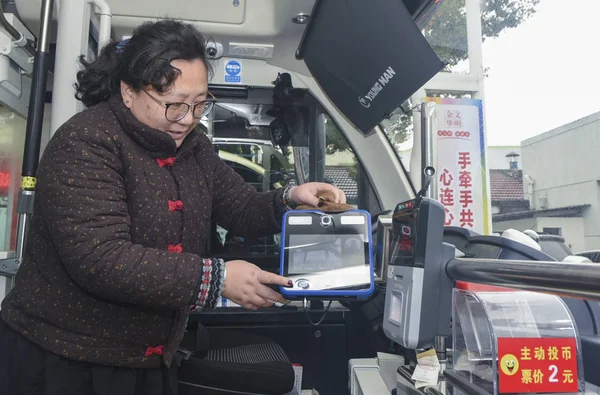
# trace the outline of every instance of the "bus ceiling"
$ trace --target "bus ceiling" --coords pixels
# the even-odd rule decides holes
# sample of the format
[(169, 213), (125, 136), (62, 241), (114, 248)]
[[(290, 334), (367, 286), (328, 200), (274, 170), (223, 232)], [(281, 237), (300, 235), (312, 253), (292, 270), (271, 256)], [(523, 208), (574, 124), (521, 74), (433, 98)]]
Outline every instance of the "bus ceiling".
[[(106, 0), (112, 16), (113, 38), (117, 39), (131, 34), (132, 30), (142, 22), (167, 16), (194, 23), (200, 31), (220, 42), (229, 44), (231, 55), (236, 56), (235, 47), (230, 43), (241, 43), (261, 45), (271, 49), (271, 53), (257, 52), (273, 58), (284, 57), (284, 52), (294, 54), (306, 23), (302, 16), (309, 15), (316, 0), (174, 0), (167, 1), (161, 0), (128, 1)], [(34, 35), (39, 31), (41, 0), (14, 0), (10, 2), (2, 1), (5, 13), (16, 13)], [(403, 0), (404, 5), (421, 29), (427, 21), (432, 10), (440, 0)], [(61, 6), (66, 7), (76, 0), (60, 0), (53, 9), (55, 23)], [(400, 0), (378, 0), (370, 3), (399, 3)], [(332, 0), (338, 7), (345, 2), (341, 0)], [(54, 39), (56, 38), (56, 26), (52, 28)]]
[[(56, 42), (61, 29), (55, 26), (59, 14), (77, 9), (89, 9), (78, 19), (74, 13), (70, 20), (93, 20), (84, 30), (68, 32), (71, 37), (82, 35), (82, 41), (89, 41), (90, 46), (103, 44), (101, 20), (103, 14), (110, 13), (110, 39), (119, 40), (130, 35), (133, 29), (143, 22), (166, 16), (191, 22), (204, 34), (215, 49), (215, 58), (228, 57), (262, 60), (276, 67), (313, 78), (335, 106), (364, 134), (368, 133), (443, 68), (443, 64), (426, 41), (420, 30), (441, 0), (347, 0), (343, 1), (303, 0), (173, 0), (166, 2), (162, 0), (129, 1), (107, 0), (61, 0), (55, 7), (50, 42)], [(15, 12), (32, 33), (38, 31), (41, 0), (14, 0), (13, 10), (4, 10)], [(96, 5), (96, 13), (90, 13), (88, 3)], [(241, 89), (232, 93), (243, 97), (246, 93)], [(68, 56), (58, 49), (56, 56)], [(69, 99), (60, 95), (61, 101)]]

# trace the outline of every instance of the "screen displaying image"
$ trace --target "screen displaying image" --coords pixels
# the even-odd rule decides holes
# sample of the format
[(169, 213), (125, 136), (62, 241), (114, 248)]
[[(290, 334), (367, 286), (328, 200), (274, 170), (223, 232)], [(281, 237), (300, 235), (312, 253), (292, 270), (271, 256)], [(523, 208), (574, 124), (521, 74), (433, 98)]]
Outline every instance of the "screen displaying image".
[(289, 256), (288, 269), (288, 274), (293, 275), (340, 269), (352, 267), (369, 265), (365, 254), (369, 245), (361, 234), (330, 235), (316, 234), (318, 235), (293, 234), (289, 236), (288, 252)]
[(409, 210), (395, 211), (392, 220), (392, 227), (390, 249), (390, 265), (414, 266), (414, 261), (415, 247), (417, 230), (416, 228), (418, 212), (418, 208)]

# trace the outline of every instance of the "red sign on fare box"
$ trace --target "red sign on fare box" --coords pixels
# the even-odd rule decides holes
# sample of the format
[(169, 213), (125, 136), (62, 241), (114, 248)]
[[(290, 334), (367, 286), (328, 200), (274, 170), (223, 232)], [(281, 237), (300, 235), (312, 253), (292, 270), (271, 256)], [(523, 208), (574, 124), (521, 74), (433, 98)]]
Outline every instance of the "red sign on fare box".
[(498, 338), (498, 359), (499, 393), (557, 393), (578, 392), (578, 370), (576, 342), (574, 338)]

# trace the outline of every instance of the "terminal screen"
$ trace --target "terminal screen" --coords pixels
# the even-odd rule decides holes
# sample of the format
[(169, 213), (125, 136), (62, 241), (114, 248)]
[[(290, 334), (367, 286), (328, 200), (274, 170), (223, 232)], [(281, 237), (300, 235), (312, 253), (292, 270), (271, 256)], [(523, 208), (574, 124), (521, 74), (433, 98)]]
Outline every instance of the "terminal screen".
[(304, 274), (369, 265), (368, 256), (368, 244), (363, 234), (290, 234), (289, 236), (287, 249), (288, 253), (288, 266), (287, 271), (288, 275)]
[(419, 210), (412, 204), (405, 204), (396, 208), (393, 214), (392, 221), (392, 226), (390, 252), (390, 265), (415, 266), (415, 251), (417, 230), (416, 228)]

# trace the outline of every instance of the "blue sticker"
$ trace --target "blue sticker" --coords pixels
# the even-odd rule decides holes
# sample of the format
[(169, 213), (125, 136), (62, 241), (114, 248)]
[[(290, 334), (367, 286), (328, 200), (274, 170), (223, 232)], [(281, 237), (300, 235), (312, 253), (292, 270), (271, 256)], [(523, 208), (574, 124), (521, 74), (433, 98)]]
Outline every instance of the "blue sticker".
[(229, 60), (225, 65), (225, 83), (242, 83), (242, 66), (240, 62), (233, 60)]

